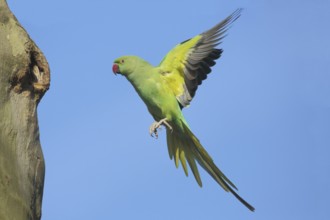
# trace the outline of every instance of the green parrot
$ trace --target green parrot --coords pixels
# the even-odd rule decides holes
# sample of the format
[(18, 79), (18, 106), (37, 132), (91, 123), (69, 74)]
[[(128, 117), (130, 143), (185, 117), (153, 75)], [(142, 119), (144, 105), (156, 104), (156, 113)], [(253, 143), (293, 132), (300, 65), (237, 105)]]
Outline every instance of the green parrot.
[(199, 173), (196, 162), (208, 172), (213, 178), (225, 191), (230, 192), (251, 211), (255, 211), (253, 207), (236, 193), (237, 188), (224, 174), (215, 164), (210, 156), (190, 129), (182, 113), (182, 109), (190, 104), (195, 94), (198, 87), (211, 71), (211, 67), (215, 65), (215, 60), (221, 56), (223, 50), (216, 48), (224, 37), (227, 30), (232, 23), (240, 16), (242, 9), (236, 9), (232, 14), (212, 28), (202, 33), (175, 46), (164, 58), (158, 66), (153, 66), (146, 61), (136, 56), (123, 56), (115, 60), (112, 68), (114, 73), (123, 75), (127, 78), (146, 105), (155, 122), (151, 125), (149, 131), (150, 135), (158, 137), (157, 129), (162, 125), (166, 127), (167, 143), (170, 158), (174, 159), (176, 167), (181, 163), (185, 173), (188, 177), (188, 163), (199, 186), (203, 186)]

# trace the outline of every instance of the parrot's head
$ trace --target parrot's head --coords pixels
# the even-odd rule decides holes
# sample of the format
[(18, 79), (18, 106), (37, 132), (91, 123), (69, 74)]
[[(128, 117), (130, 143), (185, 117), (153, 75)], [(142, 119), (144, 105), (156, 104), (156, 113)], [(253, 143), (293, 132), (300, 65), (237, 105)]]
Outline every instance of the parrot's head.
[(139, 57), (131, 56), (124, 56), (117, 58), (114, 62), (112, 69), (115, 75), (116, 74), (120, 74), (126, 76), (127, 76), (133, 72), (135, 68), (137, 59)]

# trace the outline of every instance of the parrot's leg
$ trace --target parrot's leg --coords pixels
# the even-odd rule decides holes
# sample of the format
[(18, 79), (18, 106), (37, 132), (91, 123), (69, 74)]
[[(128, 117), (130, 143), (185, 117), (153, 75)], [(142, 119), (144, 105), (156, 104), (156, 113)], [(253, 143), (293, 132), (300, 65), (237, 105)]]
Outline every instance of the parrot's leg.
[(150, 127), (149, 130), (150, 135), (153, 137), (154, 137), (153, 134), (155, 134), (155, 138), (158, 138), (158, 133), (157, 129), (160, 129), (160, 127), (162, 124), (166, 126), (172, 131), (173, 129), (167, 121), (167, 118), (165, 118), (161, 120), (157, 122), (158, 121), (153, 122)]

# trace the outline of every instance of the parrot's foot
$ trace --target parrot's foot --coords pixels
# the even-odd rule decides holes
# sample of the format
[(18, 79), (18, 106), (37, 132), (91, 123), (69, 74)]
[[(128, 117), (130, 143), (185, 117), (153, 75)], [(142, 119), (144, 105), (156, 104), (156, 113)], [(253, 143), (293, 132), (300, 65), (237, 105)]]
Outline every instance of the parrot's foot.
[(157, 129), (160, 129), (160, 126), (163, 125), (167, 126), (172, 132), (173, 129), (167, 121), (167, 118), (165, 118), (161, 120), (157, 122), (158, 121), (153, 122), (150, 127), (149, 130), (150, 135), (153, 137), (154, 137), (154, 134), (156, 139), (158, 138), (158, 133)]

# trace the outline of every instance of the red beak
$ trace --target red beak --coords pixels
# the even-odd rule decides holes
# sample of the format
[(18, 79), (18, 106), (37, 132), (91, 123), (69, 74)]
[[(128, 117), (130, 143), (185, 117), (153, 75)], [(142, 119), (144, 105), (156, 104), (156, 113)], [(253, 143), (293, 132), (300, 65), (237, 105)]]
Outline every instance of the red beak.
[(112, 68), (114, 74), (120, 73), (119, 66), (116, 64), (114, 64)]

